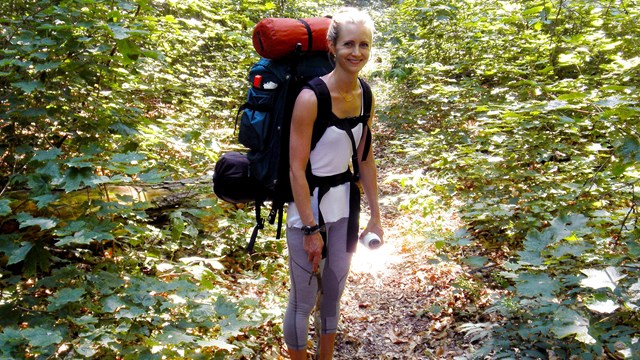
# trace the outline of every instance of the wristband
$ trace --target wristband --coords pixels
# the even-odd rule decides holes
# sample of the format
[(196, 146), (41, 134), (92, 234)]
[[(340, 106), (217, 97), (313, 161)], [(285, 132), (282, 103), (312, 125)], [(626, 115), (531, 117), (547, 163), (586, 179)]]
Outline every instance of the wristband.
[(304, 235), (311, 235), (320, 232), (325, 227), (321, 227), (321, 226), (317, 224), (312, 226), (306, 225), (301, 228), (301, 229)]

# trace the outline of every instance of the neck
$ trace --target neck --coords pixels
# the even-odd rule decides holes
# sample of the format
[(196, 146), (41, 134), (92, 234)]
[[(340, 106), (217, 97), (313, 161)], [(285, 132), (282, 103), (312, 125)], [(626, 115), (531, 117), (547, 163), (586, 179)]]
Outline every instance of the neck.
[(347, 92), (351, 92), (357, 90), (358, 86), (358, 79), (357, 74), (348, 74), (343, 72), (339, 73), (335, 71), (331, 72), (329, 77), (335, 86), (339, 91)]

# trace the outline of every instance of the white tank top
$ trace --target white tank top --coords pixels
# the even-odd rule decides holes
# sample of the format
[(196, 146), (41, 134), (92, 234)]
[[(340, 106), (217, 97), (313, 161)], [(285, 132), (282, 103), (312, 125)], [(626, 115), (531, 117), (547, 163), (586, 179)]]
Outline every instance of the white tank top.
[[(351, 142), (347, 132), (334, 126), (329, 126), (319, 140), (309, 156), (312, 174), (319, 176), (329, 176), (343, 173), (348, 169), (353, 152)], [(349, 216), (349, 189), (350, 185), (348, 182), (331, 188), (323, 197), (320, 207), (325, 223), (334, 222)], [(288, 203), (287, 220), (287, 226), (301, 228), (303, 225), (294, 202)], [(318, 189), (316, 188), (311, 198), (311, 205), (316, 223), (318, 222)], [(363, 123), (358, 123), (352, 130), (357, 149), (360, 142), (363, 130)], [(361, 103), (364, 107), (364, 90)], [(360, 114), (364, 113), (363, 107)]]

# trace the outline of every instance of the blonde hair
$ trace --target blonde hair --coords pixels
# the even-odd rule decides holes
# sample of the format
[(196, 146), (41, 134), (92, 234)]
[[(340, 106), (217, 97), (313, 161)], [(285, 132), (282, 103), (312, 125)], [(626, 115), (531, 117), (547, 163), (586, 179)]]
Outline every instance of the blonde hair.
[(373, 19), (365, 12), (353, 7), (342, 7), (333, 15), (331, 23), (327, 33), (327, 41), (335, 46), (343, 24), (351, 23), (354, 24), (361, 24), (370, 29), (372, 37), (375, 29)]

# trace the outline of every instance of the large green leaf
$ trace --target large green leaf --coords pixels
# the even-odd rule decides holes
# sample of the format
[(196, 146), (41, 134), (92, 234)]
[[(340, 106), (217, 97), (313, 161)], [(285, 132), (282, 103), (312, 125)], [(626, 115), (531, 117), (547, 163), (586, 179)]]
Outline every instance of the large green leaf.
[(22, 331), (23, 335), (28, 341), (30, 346), (37, 347), (48, 347), (46, 346), (57, 344), (63, 341), (62, 335), (56, 330), (44, 327), (36, 327), (32, 328), (27, 328)]
[(518, 252), (519, 256), (520, 256), (519, 263), (535, 266), (541, 266), (544, 262), (544, 258), (542, 254), (543, 250), (554, 241), (553, 232), (546, 229), (541, 232), (534, 229), (527, 234), (523, 250)]
[(595, 312), (607, 314), (610, 314), (616, 311), (619, 307), (613, 300), (609, 299), (605, 301), (593, 301), (586, 304), (587, 308)]
[(552, 331), (561, 339), (573, 335), (579, 341), (588, 344), (592, 344), (596, 343), (596, 339), (589, 334), (589, 320), (573, 310), (562, 306), (559, 311), (555, 315)]
[(111, 159), (112, 162), (127, 163), (131, 163), (140, 161), (144, 160), (146, 156), (143, 154), (135, 152), (129, 152), (125, 154), (114, 154)]
[(618, 152), (624, 159), (631, 160), (640, 161), (640, 140), (635, 137), (629, 136), (624, 139), (623, 144), (619, 147)]
[(92, 184), (95, 177), (92, 167), (70, 167), (65, 173), (63, 179), (64, 185), (63, 189), (67, 192), (71, 192), (79, 189), (85, 186)]
[(10, 265), (18, 263), (24, 260), (33, 247), (33, 243), (29, 242), (22, 242), (20, 247), (19, 247), (15, 249), (11, 252), (7, 254), (9, 256), (7, 264)]
[(551, 226), (550, 230), (554, 235), (557, 239), (561, 239), (565, 238), (569, 236), (574, 232), (578, 232), (583, 233), (588, 230), (586, 224), (587, 224), (588, 218), (583, 215), (579, 214), (571, 214), (567, 215), (562, 215), (556, 218), (551, 222)]
[(120, 25), (116, 24), (108, 24), (108, 26), (112, 33), (115, 39), (120, 40), (128, 38), (130, 36), (129, 33), (128, 29)]
[(33, 200), (36, 200), (36, 206), (40, 209), (41, 209), (56, 201), (60, 198), (60, 194), (44, 194), (46, 195), (42, 195), (34, 197)]
[(59, 239), (55, 244), (56, 246), (60, 247), (65, 246), (71, 244), (89, 244), (95, 241), (112, 240), (114, 239), (113, 235), (109, 232), (100, 230), (83, 229), (72, 234)]
[(85, 288), (63, 288), (57, 292), (51, 297), (49, 299), (48, 311), (54, 311), (59, 309), (70, 303), (78, 302), (82, 299), (85, 293)]
[(190, 343), (195, 341), (195, 337), (187, 334), (184, 329), (178, 329), (170, 326), (164, 328), (161, 334), (156, 336), (156, 340), (160, 341), (167, 344), (177, 345), (183, 343)]
[(202, 347), (212, 347), (230, 352), (238, 348), (238, 346), (231, 344), (227, 341), (219, 339), (214, 339), (212, 340), (200, 340), (196, 343)]
[(102, 310), (105, 313), (113, 313), (127, 306), (127, 303), (119, 296), (115, 295), (111, 295), (111, 296), (104, 298), (103, 298), (101, 302), (103, 307)]
[(44, 230), (48, 230), (53, 228), (57, 225), (58, 221), (57, 219), (49, 218), (35, 218), (30, 214), (22, 212), (17, 215), (16, 218), (20, 224), (20, 229), (27, 227), (36, 226), (40, 227), (40, 229)]
[(540, 274), (521, 273), (516, 280), (516, 288), (520, 296), (536, 298), (540, 296), (548, 298), (553, 298), (555, 293), (560, 287), (560, 283), (556, 280), (553, 279), (548, 275), (544, 273)]
[(11, 201), (8, 199), (0, 199), (0, 216), (4, 216), (10, 214), (12, 211), (11, 206), (10, 208)]
[(56, 147), (46, 150), (40, 150), (36, 151), (34, 156), (33, 156), (32, 160), (37, 161), (43, 161), (54, 160), (59, 156), (63, 153), (62, 152), (60, 148), (54, 148)]
[(28, 94), (31, 93), (36, 90), (40, 90), (44, 89), (44, 85), (42, 82), (35, 80), (37, 81), (24, 81), (13, 83), (11, 85), (22, 90), (23, 91)]
[(159, 183), (165, 180), (165, 178), (167, 175), (166, 173), (158, 171), (157, 169), (151, 169), (151, 170), (139, 174), (138, 176), (140, 180), (146, 183), (152, 184), (155, 183)]
[(617, 268), (611, 266), (604, 269), (584, 269), (580, 271), (587, 276), (586, 278), (581, 280), (580, 284), (583, 286), (595, 289), (608, 288), (612, 290), (612, 291), (616, 289), (620, 280), (627, 276), (620, 274)]

